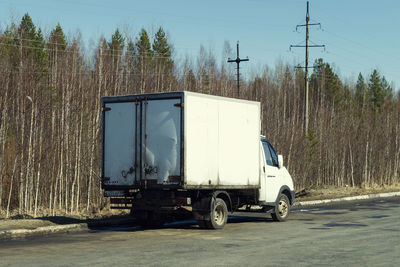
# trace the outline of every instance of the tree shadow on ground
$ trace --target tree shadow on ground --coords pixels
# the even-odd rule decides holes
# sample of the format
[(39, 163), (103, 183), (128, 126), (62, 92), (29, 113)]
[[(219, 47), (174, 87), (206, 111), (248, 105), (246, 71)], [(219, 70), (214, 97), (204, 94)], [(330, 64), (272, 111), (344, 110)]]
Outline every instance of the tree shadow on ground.
[(89, 229), (95, 229), (109, 226), (120, 225), (125, 225), (135, 223), (136, 221), (132, 216), (128, 215), (113, 215), (108, 217), (92, 218), (77, 218), (65, 216), (47, 216), (35, 218), (34, 219), (49, 221), (58, 225), (79, 224), (86, 224)]

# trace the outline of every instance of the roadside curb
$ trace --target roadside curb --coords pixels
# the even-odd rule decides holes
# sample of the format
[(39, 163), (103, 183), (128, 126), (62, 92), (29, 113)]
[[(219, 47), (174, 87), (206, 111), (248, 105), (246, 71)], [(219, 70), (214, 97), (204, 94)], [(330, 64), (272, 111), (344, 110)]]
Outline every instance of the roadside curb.
[(295, 202), (293, 206), (309, 206), (322, 204), (326, 204), (334, 202), (348, 201), (361, 200), (371, 199), (380, 198), (384, 198), (391, 197), (400, 196), (400, 191), (398, 192), (381, 193), (373, 194), (356, 196), (339, 198), (321, 200), (305, 201), (299, 202)]
[(136, 222), (136, 220), (132, 218), (128, 218), (124, 219), (105, 220), (101, 222), (90, 222), (69, 224), (50, 226), (43, 226), (32, 229), (18, 229), (6, 230), (0, 231), (0, 240), (9, 240), (23, 238), (27, 237), (42, 236), (50, 234), (58, 233), (62, 233), (77, 232), (87, 230), (92, 228), (109, 226), (122, 225), (132, 224)]
[(33, 229), (17, 229), (0, 231), (0, 240), (4, 240), (20, 238), (34, 236), (51, 234), (52, 233), (62, 233), (69, 232), (80, 231), (88, 229), (88, 225), (85, 223), (80, 223), (78, 224), (57, 225), (55, 226), (44, 226)]

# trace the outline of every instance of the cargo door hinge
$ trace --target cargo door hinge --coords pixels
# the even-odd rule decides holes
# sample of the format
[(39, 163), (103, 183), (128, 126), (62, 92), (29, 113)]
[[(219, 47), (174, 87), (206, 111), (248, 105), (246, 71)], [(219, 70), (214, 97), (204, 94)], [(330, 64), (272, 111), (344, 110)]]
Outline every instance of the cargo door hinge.
[(182, 101), (181, 103), (177, 103), (173, 105), (176, 107), (180, 107), (183, 108), (184, 107), (184, 103)]
[(112, 109), (109, 107), (102, 107), (102, 111), (104, 112), (109, 111)]

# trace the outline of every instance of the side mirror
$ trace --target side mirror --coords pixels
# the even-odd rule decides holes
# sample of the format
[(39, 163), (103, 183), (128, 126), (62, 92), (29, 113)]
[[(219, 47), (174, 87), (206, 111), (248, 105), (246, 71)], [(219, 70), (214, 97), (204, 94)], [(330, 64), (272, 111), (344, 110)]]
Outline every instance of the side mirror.
[(278, 167), (280, 170), (283, 166), (283, 156), (282, 155), (278, 155)]

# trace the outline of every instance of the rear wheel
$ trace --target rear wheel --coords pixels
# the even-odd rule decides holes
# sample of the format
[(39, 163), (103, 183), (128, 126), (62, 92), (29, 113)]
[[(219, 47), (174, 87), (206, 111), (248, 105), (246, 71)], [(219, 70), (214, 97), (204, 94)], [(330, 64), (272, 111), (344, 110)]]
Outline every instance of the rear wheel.
[(228, 217), (228, 210), (226, 204), (224, 200), (220, 198), (216, 198), (212, 200), (211, 207), (210, 220), (205, 222), (207, 223), (208, 228), (215, 229), (222, 229), (225, 225), (227, 221)]
[(288, 218), (290, 211), (290, 202), (288, 198), (285, 194), (280, 194), (279, 200), (277, 205), (275, 208), (275, 212), (273, 213), (271, 213), (272, 219), (275, 221), (284, 221)]

